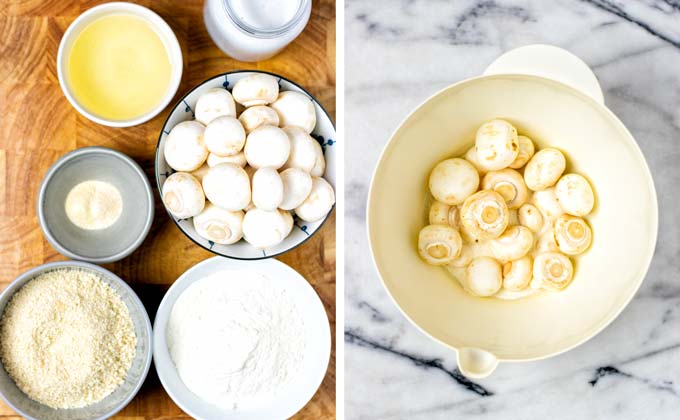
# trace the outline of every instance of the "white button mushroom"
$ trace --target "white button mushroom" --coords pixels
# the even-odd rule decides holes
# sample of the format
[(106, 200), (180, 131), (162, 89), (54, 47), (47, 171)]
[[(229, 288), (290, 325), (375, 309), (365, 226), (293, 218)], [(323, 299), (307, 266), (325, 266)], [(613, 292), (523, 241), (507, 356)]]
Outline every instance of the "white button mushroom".
[(592, 239), (592, 232), (590, 227), (584, 219), (565, 214), (561, 216), (555, 221), (554, 230), (555, 241), (559, 247), (560, 251), (568, 255), (577, 255), (582, 253), (590, 246)]
[(206, 162), (208, 167), (213, 167), (219, 164), (224, 163), (231, 163), (237, 165), (241, 167), (245, 167), (247, 163), (244, 152), (240, 152), (236, 154), (231, 156), (221, 156), (211, 153), (209, 153), (208, 157)]
[(521, 224), (519, 222), (518, 209), (509, 209), (509, 219), (508, 226), (513, 226)]
[(515, 170), (507, 168), (499, 171), (493, 171), (486, 174), (483, 179), (481, 185), (483, 189), (493, 190), (499, 193), (504, 198), (509, 209), (516, 209), (526, 202), (528, 194), (524, 180), (521, 174)]
[(532, 202), (540, 211), (544, 220), (544, 224), (553, 221), (563, 213), (563, 211), (557, 200), (555, 192), (555, 188), (548, 188), (548, 189), (537, 191), (532, 195)]
[(272, 167), (279, 170), (286, 162), (290, 154), (291, 145), (287, 134), (281, 129), (277, 127), (269, 125), (264, 125), (252, 131), (247, 137), (246, 144), (244, 149), (245, 157), (249, 165), (257, 169), (263, 167)]
[(240, 114), (238, 118), (246, 132), (249, 133), (255, 129), (263, 125), (268, 125), (279, 126), (279, 118), (277, 113), (272, 108), (265, 106), (253, 106), (246, 109)]
[(295, 213), (303, 220), (309, 222), (314, 222), (323, 219), (331, 210), (335, 202), (335, 197), (333, 188), (325, 179), (318, 177), (312, 177), (312, 191), (299, 207), (295, 208)]
[(251, 195), (250, 180), (245, 170), (239, 166), (228, 163), (222, 163), (211, 168), (204, 177), (202, 183), (206, 197), (214, 204), (226, 210), (235, 211), (244, 209), (251, 202)]
[(195, 119), (207, 126), (211, 121), (220, 116), (227, 116), (236, 117), (236, 110), (235, 103), (231, 94), (226, 89), (218, 88), (209, 89), (198, 98), (195, 108)]
[(274, 169), (270, 167), (264, 167), (257, 170), (252, 177), (252, 201), (256, 207), (265, 210), (275, 210), (280, 204), (283, 198), (284, 188), (282, 180), (278, 172)]
[(204, 135), (205, 127), (197, 121), (185, 121), (177, 124), (170, 132), (166, 140), (164, 148), (164, 156), (168, 165), (177, 171), (182, 171), (189, 172), (199, 168), (206, 160), (208, 152), (204, 142)]
[(536, 153), (529, 161), (526, 165), (524, 173), (525, 182), (528, 188), (534, 191), (542, 190), (554, 185), (560, 177), (564, 171), (566, 166), (566, 160), (563, 154), (559, 150), (552, 148), (545, 148)]
[(310, 175), (320, 177), (324, 175), (326, 167), (326, 163), (323, 150), (321, 146), (318, 142), (314, 142), (316, 143), (315, 150), (316, 157), (314, 166), (310, 172)]
[(479, 239), (490, 239), (499, 237), (507, 228), (509, 221), (508, 209), (502, 196), (494, 191), (488, 190), (483, 190), (474, 194), (467, 198), (460, 209), (461, 225), (472, 237)]
[(283, 197), (279, 207), (283, 210), (293, 210), (301, 205), (310, 194), (311, 193), (313, 184), (311, 175), (303, 170), (298, 168), (290, 168), (281, 172), (280, 176), (283, 186)]
[(243, 232), (242, 227), (244, 215), (243, 211), (228, 211), (209, 203), (200, 214), (193, 217), (194, 228), (199, 235), (208, 240), (218, 244), (232, 244), (238, 242), (242, 237)]
[(534, 145), (531, 139), (525, 136), (520, 135), (518, 138), (519, 148), (519, 152), (516, 158), (509, 166), (509, 167), (514, 169), (518, 169), (522, 167), (531, 159), (534, 154), (535, 150)]
[(527, 255), (534, 245), (534, 237), (531, 231), (527, 227), (521, 226), (511, 226), (502, 235), (497, 238), (490, 241), (490, 248), (495, 258), (502, 262), (506, 262), (519, 259)]
[(475, 146), (472, 146), (466, 153), (464, 156), (464, 159), (471, 163), (475, 168), (482, 177), (487, 171), (486, 169), (482, 167), (477, 156), (476, 150)]
[(467, 276), (466, 283), (467, 289), (475, 295), (482, 297), (492, 296), (499, 291), (502, 285), (502, 273), (500, 264), (494, 259), (490, 257), (479, 257), (472, 260), (467, 269)]
[(541, 288), (551, 291), (560, 291), (565, 289), (570, 283), (573, 278), (573, 266), (569, 258), (558, 252), (549, 252), (538, 255), (535, 259), (533, 266), (533, 273), (532, 288)]
[(475, 145), (478, 162), (482, 167), (488, 171), (493, 171), (505, 168), (515, 161), (519, 152), (519, 147), (517, 131), (511, 124), (504, 120), (496, 119), (483, 124), (477, 131)]
[(288, 235), (292, 227), (289, 218), (291, 217), (289, 213), (281, 210), (268, 211), (256, 208), (246, 212), (243, 222), (243, 235), (245, 240), (253, 246), (260, 249), (266, 249), (274, 246), (282, 242)]
[(310, 173), (317, 163), (318, 149), (321, 149), (319, 143), (315, 140), (306, 132), (301, 128), (293, 126), (294, 127), (284, 127), (283, 131), (287, 134), (290, 141), (290, 154), (283, 168), (300, 168)]
[(463, 244), (460, 251), (459, 255), (450, 261), (447, 266), (455, 268), (465, 268), (471, 263), (474, 258), (474, 254), (472, 249), (468, 244)]
[(202, 182), (203, 177), (206, 175), (210, 168), (210, 167), (207, 163), (205, 164), (204, 164), (199, 168), (189, 173), (193, 176), (200, 182), (198, 183)]
[(294, 220), (292, 215), (290, 211), (286, 211), (280, 210), (279, 211), (283, 218), (287, 229), (285, 232), (285, 238), (289, 235), (293, 228), (294, 224)]
[(228, 116), (222, 116), (212, 120), (205, 129), (204, 138), (207, 149), (212, 153), (221, 156), (231, 156), (239, 153), (244, 147), (246, 138), (246, 134), (240, 122), (236, 118)]
[(589, 182), (583, 176), (576, 174), (566, 174), (557, 183), (555, 190), (557, 200), (562, 208), (565, 212), (574, 216), (584, 216), (590, 213), (593, 208), (595, 199), (593, 190)]
[(180, 219), (192, 217), (200, 213), (203, 209), (205, 205), (205, 196), (200, 184), (193, 176), (187, 173), (177, 172), (168, 177), (162, 187), (162, 197), (166, 207), (172, 215)]
[(316, 125), (316, 114), (314, 105), (312, 101), (309, 97), (302, 93), (294, 91), (285, 91), (280, 93), (276, 101), (270, 105), (278, 114), (281, 126), (298, 126), (310, 134)]
[(418, 240), (418, 250), (421, 257), (428, 263), (434, 265), (444, 265), (451, 262), (455, 258), (459, 256), (462, 246), (462, 239), (458, 231), (450, 226), (438, 225), (428, 225), (419, 231)]
[(503, 288), (512, 291), (520, 291), (527, 288), (532, 278), (532, 260), (530, 256), (525, 256), (520, 259), (508, 262), (503, 265)]
[(535, 249), (535, 253), (559, 252), (559, 247), (557, 244), (553, 230), (554, 229), (547, 229), (539, 235), (536, 241)]
[(250, 75), (237, 81), (232, 90), (232, 94), (235, 101), (246, 107), (258, 105), (265, 105), (275, 101), (277, 99), (279, 92), (278, 80), (274, 77), (267, 74), (260, 73)]
[(458, 208), (435, 200), (430, 207), (428, 219), (430, 224), (448, 225), (458, 229), (459, 227), (459, 213)]
[(543, 225), (543, 218), (538, 208), (532, 204), (526, 203), (519, 208), (518, 213), (519, 223), (522, 225), (527, 227), (536, 233), (540, 231)]
[(429, 181), (429, 188), (431, 193), (435, 199), (446, 204), (455, 205), (462, 203), (467, 198), (476, 191), (479, 185), (479, 175), (474, 166), (464, 159), (456, 158), (445, 160), (437, 164), (430, 174)]

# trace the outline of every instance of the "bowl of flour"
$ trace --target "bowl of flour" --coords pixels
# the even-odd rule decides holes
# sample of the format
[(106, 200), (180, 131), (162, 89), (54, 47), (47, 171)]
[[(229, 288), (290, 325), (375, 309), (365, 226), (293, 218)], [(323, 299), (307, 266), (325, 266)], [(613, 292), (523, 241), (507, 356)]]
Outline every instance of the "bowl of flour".
[(306, 405), (320, 385), (325, 375), (330, 357), (331, 343), (329, 323), (322, 303), (315, 291), (299, 273), (275, 259), (253, 262), (214, 257), (197, 264), (182, 275), (167, 292), (159, 307), (154, 324), (154, 362), (161, 382), (173, 401), (189, 415), (205, 420), (218, 419), (288, 419)]

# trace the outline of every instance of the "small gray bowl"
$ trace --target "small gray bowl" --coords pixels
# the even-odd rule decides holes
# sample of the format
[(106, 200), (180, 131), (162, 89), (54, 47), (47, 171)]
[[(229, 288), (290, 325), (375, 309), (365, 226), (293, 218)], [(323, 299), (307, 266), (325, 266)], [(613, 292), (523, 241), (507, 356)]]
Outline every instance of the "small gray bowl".
[(4, 313), (5, 307), (13, 295), (27, 283), (39, 275), (56, 269), (67, 268), (76, 268), (95, 272), (119, 295), (127, 307), (131, 317), (137, 338), (136, 354), (125, 380), (114, 392), (96, 404), (77, 409), (52, 409), (31, 399), (21, 391), (0, 364), (0, 396), (9, 406), (22, 416), (30, 420), (99, 420), (108, 419), (125, 407), (134, 397), (141, 387), (148, 373), (152, 358), (152, 330), (150, 321), (144, 306), (134, 291), (119, 277), (107, 270), (92, 264), (73, 261), (66, 261), (45, 264), (32, 269), (20, 275), (0, 294), (0, 314)]
[[(117, 261), (127, 256), (140, 246), (151, 228), (154, 214), (154, 199), (150, 183), (141, 167), (126, 155), (112, 149), (101, 147), (86, 147), (70, 152), (62, 157), (49, 168), (41, 184), (38, 197), (37, 210), (40, 226), (49, 243), (61, 254), (73, 259), (99, 263), (107, 263)], [(67, 195), (74, 186), (87, 180), (96, 180), (108, 182), (118, 188), (123, 200), (123, 208), (121, 216), (111, 227), (101, 230), (85, 230), (78, 227), (69, 220), (65, 211), (65, 203)]]

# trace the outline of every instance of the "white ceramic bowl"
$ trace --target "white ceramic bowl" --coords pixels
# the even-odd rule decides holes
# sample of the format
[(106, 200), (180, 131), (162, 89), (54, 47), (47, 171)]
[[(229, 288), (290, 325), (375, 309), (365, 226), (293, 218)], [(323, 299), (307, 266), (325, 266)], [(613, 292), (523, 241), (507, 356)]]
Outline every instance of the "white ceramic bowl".
[(79, 409), (53, 409), (31, 399), (19, 389), (0, 365), (0, 394), (5, 402), (20, 415), (30, 420), (104, 420), (112, 417), (129, 403), (141, 388), (150, 368), (152, 356), (152, 333), (150, 320), (144, 306), (134, 291), (120, 278), (108, 270), (92, 264), (73, 261), (62, 261), (38, 266), (20, 275), (0, 294), (0, 315), (5, 308), (12, 296), (26, 284), (39, 275), (56, 269), (75, 268), (95, 272), (119, 295), (129, 311), (137, 338), (136, 353), (124, 382), (100, 402)]
[[(195, 418), (205, 420), (241, 420), (282, 419), (290, 417), (306, 405), (320, 386), (328, 366), (331, 348), (331, 340), (329, 324), (323, 305), (315, 291), (301, 275), (285, 264), (275, 259), (260, 261), (240, 261), (217, 257), (213, 257), (195, 265), (179, 277), (165, 295), (157, 311), (154, 326), (154, 363), (162, 385), (175, 403), (186, 413)], [(197, 280), (223, 270), (247, 270), (257, 272), (281, 282), (287, 293), (295, 301), (305, 323), (305, 348), (302, 368), (286, 387), (285, 391), (268, 404), (256, 407), (226, 410), (207, 403), (194, 394), (184, 385), (170, 356), (166, 341), (166, 332), (169, 315), (177, 299), (187, 287)]]
[[(166, 162), (163, 153), (166, 140), (171, 129), (180, 122), (194, 119), (195, 104), (202, 93), (211, 88), (223, 88), (230, 90), (238, 80), (254, 73), (266, 73), (278, 78), (281, 91), (297, 91), (309, 96), (315, 106), (317, 121), (316, 127), (311, 135), (321, 144), (326, 161), (326, 171), (323, 177), (336, 189), (336, 169), (337, 161), (335, 128), (329, 115), (317, 100), (303, 88), (293, 82), (275, 74), (257, 71), (234, 71), (215, 76), (203, 82), (188, 92), (175, 106), (170, 113), (161, 131), (156, 151), (155, 168), (158, 187), (161, 197), (164, 183), (168, 176), (175, 172)], [(305, 222), (294, 215), (294, 228), (290, 235), (279, 244), (266, 250), (257, 249), (243, 240), (231, 245), (216, 244), (198, 235), (194, 228), (192, 219), (178, 219), (168, 212), (169, 216), (184, 234), (201, 247), (216, 254), (231, 258), (251, 260), (269, 258), (286, 252), (302, 244), (321, 228), (333, 210), (332, 208), (328, 215), (316, 222)]]
[[(551, 46), (528, 46), (509, 52), (490, 66), (485, 75), (455, 83), (432, 96), (408, 116), (395, 132), (385, 148), (375, 171), (369, 196), (367, 216), (369, 240), (375, 264), (388, 292), (407, 317), (427, 335), (457, 351), (459, 368), (468, 377), (482, 377), (490, 374), (500, 361), (522, 361), (544, 358), (571, 349), (597, 334), (619, 314), (633, 297), (644, 278), (654, 253), (658, 224), (657, 199), (650, 171), (636, 142), (618, 118), (605, 107), (597, 79), (583, 62), (566, 51)], [(444, 158), (462, 155), (474, 142), (475, 132), (482, 123), (493, 118), (506, 119), (535, 141), (538, 148), (554, 146), (566, 153), (568, 163), (567, 171), (580, 173), (590, 178), (596, 194), (596, 207), (588, 218), (593, 228), (593, 241), (590, 249), (578, 259), (573, 283), (565, 291), (512, 301), (475, 297), (465, 292), (444, 268), (429, 265), (421, 260), (416, 249), (418, 232), (427, 223), (428, 177), (432, 168)]]
[[(114, 127), (131, 127), (145, 122), (156, 116), (167, 106), (174, 96), (179, 86), (183, 70), (183, 63), (182, 52), (178, 41), (174, 33), (167, 23), (159, 16), (148, 8), (136, 4), (124, 2), (112, 2), (99, 5), (87, 10), (75, 19), (65, 32), (61, 40), (57, 55), (57, 69), (58, 79), (63, 92), (67, 99), (78, 112), (90, 120), (103, 125)], [(134, 15), (147, 21), (157, 32), (164, 44), (169, 56), (172, 74), (167, 90), (163, 98), (154, 109), (143, 115), (129, 120), (110, 120), (99, 116), (89, 111), (79, 103), (72, 93), (66, 74), (70, 50), (78, 36), (85, 27), (95, 20), (108, 15), (121, 13)]]

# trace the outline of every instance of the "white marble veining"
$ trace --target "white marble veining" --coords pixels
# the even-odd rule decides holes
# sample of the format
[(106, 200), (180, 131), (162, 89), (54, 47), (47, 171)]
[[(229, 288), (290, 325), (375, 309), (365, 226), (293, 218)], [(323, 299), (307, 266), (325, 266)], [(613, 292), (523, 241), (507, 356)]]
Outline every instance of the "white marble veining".
[[(346, 209), (346, 402), (347, 419), (409, 419), (680, 419), (680, 190), (680, 2), (676, 0), (556, 0), (542, 1), (346, 0)], [(660, 229), (655, 258), (642, 288), (624, 312), (598, 336), (570, 352), (542, 361), (518, 364), (502, 364), (490, 378), (470, 383), (457, 372), (454, 352), (428, 339), (403, 317), (383, 289), (371, 262), (365, 230), (365, 206), (370, 177), (382, 148), (398, 123), (417, 105), (438, 90), (461, 79), (479, 74), (493, 59), (508, 49), (532, 43), (549, 43), (568, 49), (584, 59), (594, 70), (604, 90), (606, 102), (636, 137), (651, 167), (659, 197)]]

